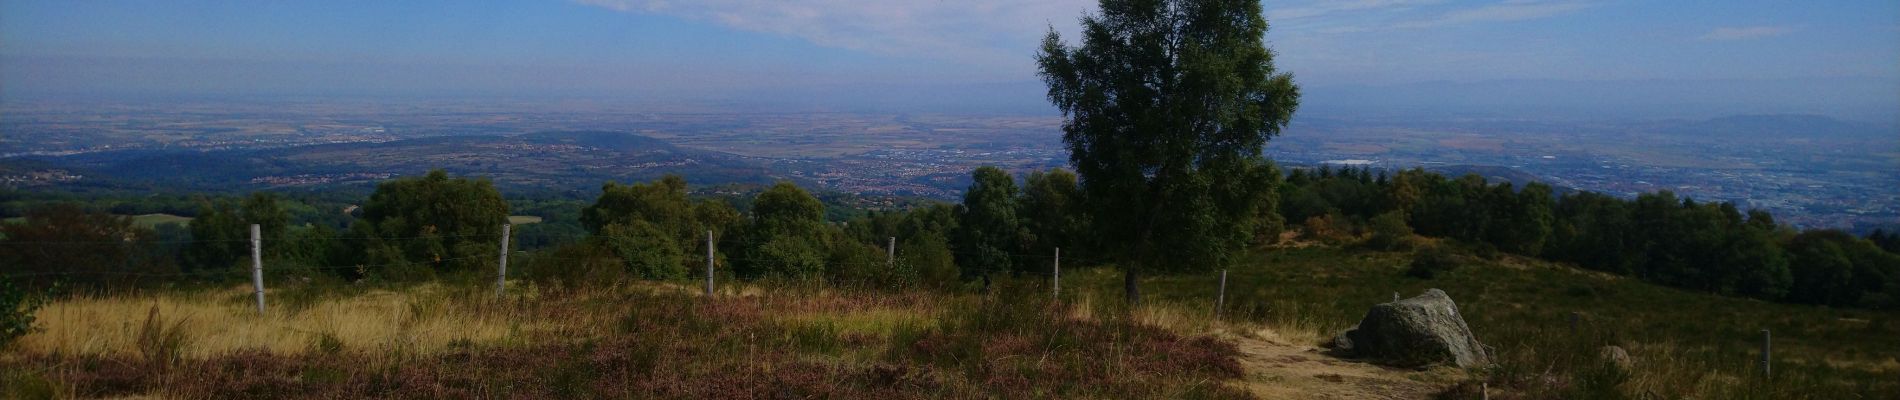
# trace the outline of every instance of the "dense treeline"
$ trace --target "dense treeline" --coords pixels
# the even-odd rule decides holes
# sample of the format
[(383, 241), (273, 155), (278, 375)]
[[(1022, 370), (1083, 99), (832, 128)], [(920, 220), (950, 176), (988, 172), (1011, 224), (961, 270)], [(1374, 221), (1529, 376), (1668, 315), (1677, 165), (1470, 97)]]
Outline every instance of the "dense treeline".
[(1768, 300), (1847, 307), (1892, 308), (1900, 305), (1900, 256), (1892, 252), (1892, 236), (1881, 231), (1865, 239), (1837, 230), (1799, 231), (1776, 223), (1768, 212), (1739, 210), (1733, 203), (1700, 203), (1665, 191), (1624, 199), (1586, 191), (1555, 195), (1550, 187), (1533, 182), (1518, 188), (1509, 183), (1491, 184), (1475, 174), (1453, 179), (1416, 169), (1389, 175), (1364, 169), (1294, 170), (1281, 189), (1281, 213), (1321, 239), (1343, 240), (1363, 231), (1373, 241), (1383, 240), (1380, 231), (1411, 230), (1425, 236), (1447, 238), (1477, 247), (1480, 253), (1498, 251), (1572, 263), (1582, 267), (1688, 289)]
[[(1076, 175), (1062, 170), (1034, 171), (1018, 179), (1002, 169), (978, 168), (962, 201), (889, 211), (837, 212), (797, 185), (781, 183), (749, 195), (694, 198), (678, 175), (631, 185), (607, 183), (591, 202), (558, 198), (506, 201), (488, 180), (451, 177), (441, 172), (383, 182), (357, 209), (314, 218), (307, 203), (264, 192), (241, 198), (200, 198), (187, 226), (141, 227), (109, 210), (56, 203), (28, 211), (22, 221), (0, 225), (0, 261), (25, 282), (43, 284), (56, 279), (91, 287), (149, 283), (169, 277), (216, 281), (243, 279), (250, 263), (249, 225), (259, 224), (271, 276), (402, 282), (448, 277), (492, 277), (501, 226), (511, 212), (543, 218), (539, 223), (514, 225), (512, 249), (519, 252), (522, 278), (567, 287), (632, 279), (681, 280), (702, 275), (709, 231), (719, 273), (742, 279), (822, 280), (833, 284), (890, 287), (985, 285), (993, 275), (1046, 274), (1056, 247), (1064, 249), (1069, 265), (1104, 261), (1097, 224), (1088, 217)], [(1663, 191), (1626, 199), (1588, 192), (1558, 193), (1543, 184), (1493, 184), (1474, 174), (1453, 179), (1421, 170), (1379, 173), (1366, 169), (1293, 169), (1286, 174), (1264, 162), (1247, 179), (1274, 189), (1255, 199), (1257, 220), (1244, 224), (1254, 245), (1278, 242), (1289, 229), (1315, 240), (1393, 250), (1420, 248), (1429, 265), (1418, 277), (1455, 264), (1443, 248), (1456, 246), (1481, 256), (1502, 253), (1539, 257), (1681, 288), (1777, 301), (1846, 307), (1889, 308), (1900, 306), (1900, 237), (1880, 230), (1865, 238), (1834, 230), (1799, 231), (1776, 223), (1766, 211), (1743, 211), (1728, 203), (1701, 203)], [(1450, 240), (1453, 246), (1420, 244), (1413, 234)]]

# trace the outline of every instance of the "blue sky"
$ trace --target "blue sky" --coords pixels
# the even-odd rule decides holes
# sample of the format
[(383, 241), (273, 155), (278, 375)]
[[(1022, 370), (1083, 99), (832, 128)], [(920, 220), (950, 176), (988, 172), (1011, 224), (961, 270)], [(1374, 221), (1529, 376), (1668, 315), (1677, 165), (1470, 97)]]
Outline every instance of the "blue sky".
[[(54, 95), (166, 95), (551, 96), (701, 99), (751, 98), (906, 104), (921, 108), (982, 104), (1034, 109), (1042, 102), (1031, 59), (1038, 37), (1049, 27), (1068, 33), (1093, 1), (947, 0), (591, 0), (567, 1), (76, 1), (0, 0), (0, 102)], [(1564, 109), (1600, 107), (1631, 112), (1676, 106), (1690, 114), (1782, 110), (1828, 113), (1864, 119), (1889, 119), (1900, 106), (1900, 1), (1522, 1), (1341, 0), (1266, 2), (1269, 44), (1280, 53), (1278, 63), (1307, 87), (1312, 106), (1339, 111), (1367, 105), (1447, 105), (1477, 110), (1529, 102)]]

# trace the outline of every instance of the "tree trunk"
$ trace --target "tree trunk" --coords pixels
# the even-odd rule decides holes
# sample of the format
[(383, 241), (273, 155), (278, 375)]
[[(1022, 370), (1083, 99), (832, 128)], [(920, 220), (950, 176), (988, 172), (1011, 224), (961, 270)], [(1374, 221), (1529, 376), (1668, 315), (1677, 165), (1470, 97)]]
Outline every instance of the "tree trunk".
[(1131, 267), (1125, 267), (1125, 277), (1124, 286), (1127, 303), (1132, 311), (1140, 302), (1140, 295), (1137, 281), (1137, 268)]

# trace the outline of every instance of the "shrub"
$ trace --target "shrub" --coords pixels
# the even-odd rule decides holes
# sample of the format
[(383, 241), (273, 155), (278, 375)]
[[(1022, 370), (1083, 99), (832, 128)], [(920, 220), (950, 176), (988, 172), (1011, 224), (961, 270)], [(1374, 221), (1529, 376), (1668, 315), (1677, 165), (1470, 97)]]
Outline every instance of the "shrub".
[(181, 362), (190, 339), (182, 328), (186, 321), (182, 319), (168, 323), (161, 316), (158, 308), (155, 304), (150, 310), (146, 319), (137, 333), (137, 347), (148, 368), (162, 373)]
[(642, 220), (636, 220), (629, 223), (609, 225), (601, 229), (601, 236), (607, 248), (622, 261), (628, 274), (641, 278), (658, 280), (679, 279), (685, 277), (684, 254), (674, 239), (653, 224)]
[(596, 241), (584, 242), (564, 245), (526, 257), (521, 276), (539, 284), (547, 284), (555, 286), (582, 286), (592, 284), (617, 282), (624, 276), (623, 263), (611, 250)]
[(1457, 268), (1460, 261), (1450, 250), (1437, 246), (1433, 246), (1415, 252), (1406, 274), (1410, 277), (1422, 279), (1432, 279), (1437, 276), (1451, 271)]
[(1370, 226), (1371, 234), (1365, 244), (1370, 248), (1382, 250), (1402, 250), (1410, 248), (1413, 244), (1413, 232), (1411, 228), (1406, 222), (1406, 217), (1402, 211), (1392, 211), (1380, 215), (1370, 220)]
[(1308, 217), (1303, 223), (1304, 235), (1310, 239), (1329, 244), (1336, 244), (1346, 242), (1350, 237), (1349, 227), (1345, 226), (1330, 214)]
[(14, 340), (31, 332), (35, 321), (34, 313), (42, 304), (42, 299), (14, 286), (12, 282), (4, 278), (0, 278), (0, 348), (4, 348)]

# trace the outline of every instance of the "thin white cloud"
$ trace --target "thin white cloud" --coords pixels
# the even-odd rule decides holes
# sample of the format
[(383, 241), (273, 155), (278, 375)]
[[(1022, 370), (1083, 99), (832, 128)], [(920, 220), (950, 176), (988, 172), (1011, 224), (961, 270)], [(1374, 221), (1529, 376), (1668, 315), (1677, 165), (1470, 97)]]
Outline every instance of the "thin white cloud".
[(1270, 21), (1280, 21), (1321, 17), (1335, 14), (1355, 12), (1403, 10), (1417, 6), (1438, 3), (1440, 0), (1328, 0), (1299, 6), (1274, 9), (1267, 11), (1267, 16)]
[(1794, 32), (1795, 28), (1784, 26), (1749, 26), (1747, 27), (1718, 27), (1700, 37), (1701, 40), (1715, 40), (1719, 41), (1757, 39), (1784, 35)]
[(1589, 3), (1561, 1), (1555, 2), (1515, 1), (1508, 1), (1501, 3), (1449, 12), (1432, 19), (1402, 23), (1395, 26), (1401, 28), (1430, 28), (1462, 25), (1486, 22), (1508, 22), (1541, 19), (1567, 14), (1588, 8), (1593, 5)]
[(735, 29), (794, 37), (822, 46), (909, 57), (920, 57), (980, 65), (1027, 65), (1039, 38), (1051, 24), (1065, 32), (1074, 32), (1077, 18), (1095, 6), (1095, 0), (1020, 1), (1016, 0), (714, 0), (683, 1), (661, 0), (574, 0), (579, 3), (626, 12), (666, 15), (723, 25)]

